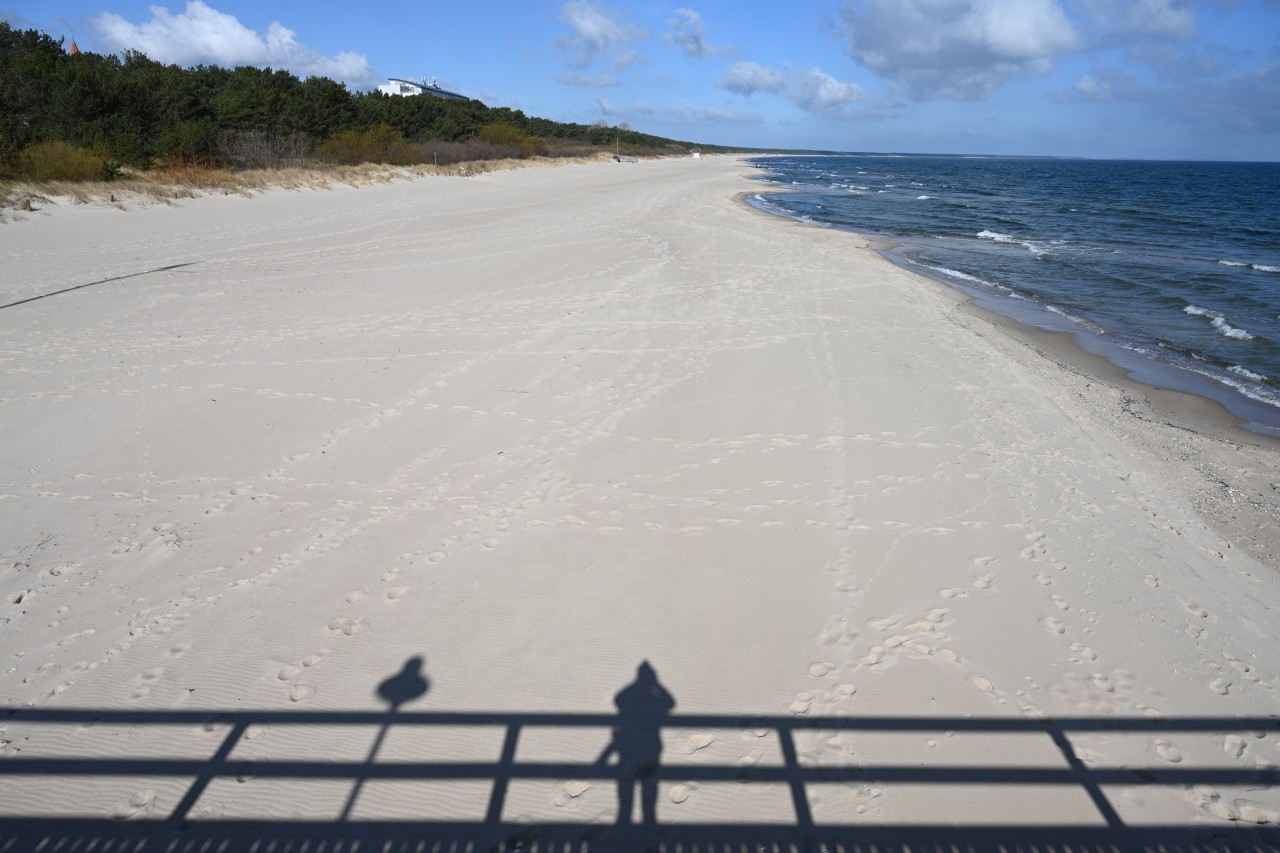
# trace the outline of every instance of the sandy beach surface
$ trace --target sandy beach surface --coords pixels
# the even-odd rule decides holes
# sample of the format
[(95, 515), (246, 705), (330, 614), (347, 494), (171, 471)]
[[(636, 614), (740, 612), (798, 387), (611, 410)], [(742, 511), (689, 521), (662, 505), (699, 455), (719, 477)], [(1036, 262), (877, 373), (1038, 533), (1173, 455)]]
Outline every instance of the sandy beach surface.
[(1278, 844), (1280, 744), (1275, 448), (1170, 403), (1056, 358), (1053, 342), (1012, 331), (876, 254), (863, 237), (774, 219), (742, 203), (753, 170), (730, 157), (543, 169), (352, 188), (199, 199), (127, 212), (78, 206), (0, 226), (0, 838), (4, 851), (153, 838), (151, 849), (361, 850), (710, 849), (736, 842), (853, 850), (851, 838), (905, 845), (1157, 844)]

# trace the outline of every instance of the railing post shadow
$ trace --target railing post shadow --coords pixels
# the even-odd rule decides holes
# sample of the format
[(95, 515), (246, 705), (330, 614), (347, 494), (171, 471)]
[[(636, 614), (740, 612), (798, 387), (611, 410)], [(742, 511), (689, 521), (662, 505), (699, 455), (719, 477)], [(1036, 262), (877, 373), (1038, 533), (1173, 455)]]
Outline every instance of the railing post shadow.
[(1107, 798), (1101, 788), (1092, 777), (1088, 768), (1076, 754), (1065, 732), (1054, 721), (1048, 721), (1048, 732), (1075, 775), (1110, 828), (1123, 828), (1125, 824)]
[(814, 825), (803, 778), (801, 773), (791, 728), (783, 723), (777, 727), (796, 818), (796, 825), (802, 828), (808, 828)]
[(221, 775), (220, 771), (248, 727), (248, 722), (238, 719), (232, 726), (230, 731), (217, 750), (207, 763), (203, 772), (198, 775), (186, 793), (168, 817), (168, 821), (178, 823), (184, 819), (207, 788), (213, 779)]
[(495, 770), (493, 786), (485, 820), (487, 824), (494, 825), (501, 823), (501, 818), (514, 761), (520, 726), (516, 721), (508, 725), (498, 766)]

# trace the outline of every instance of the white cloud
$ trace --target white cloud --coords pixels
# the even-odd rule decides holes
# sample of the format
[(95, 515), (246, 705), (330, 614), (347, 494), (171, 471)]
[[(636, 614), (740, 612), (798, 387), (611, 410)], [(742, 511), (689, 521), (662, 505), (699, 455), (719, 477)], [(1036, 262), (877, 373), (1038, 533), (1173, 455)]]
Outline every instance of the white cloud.
[(593, 75), (577, 73), (563, 73), (556, 76), (556, 80), (562, 84), (587, 88), (610, 88), (618, 85), (617, 81), (612, 75), (606, 74)]
[(1169, 82), (1195, 82), (1221, 75), (1229, 66), (1194, 46), (1171, 44), (1163, 41), (1155, 43), (1141, 43), (1133, 45), (1124, 52), (1125, 58), (1149, 67), (1163, 80)]
[(811, 112), (828, 112), (839, 109), (848, 104), (859, 102), (865, 99), (866, 93), (859, 85), (840, 81), (815, 67), (792, 73), (792, 81), (787, 96), (800, 107)]
[(596, 93), (593, 98), (602, 115), (610, 117), (639, 116), (667, 121), (718, 123), (752, 123), (760, 121), (757, 115), (737, 111), (714, 108), (693, 107), (682, 105), (654, 106), (644, 102), (636, 102), (626, 107), (614, 104)]
[(1121, 101), (1143, 110), (1145, 115), (1170, 118), (1193, 128), (1204, 138), (1224, 138), (1224, 128), (1243, 136), (1280, 133), (1280, 64), (1267, 64), (1230, 76), (1183, 81), (1173, 85), (1151, 85), (1143, 82), (1116, 66), (1100, 66), (1078, 79), (1070, 91), (1060, 92), (1056, 96), (1059, 101)]
[(572, 0), (561, 7), (560, 20), (569, 26), (574, 34), (559, 41), (559, 46), (572, 54), (574, 67), (585, 68), (601, 56), (609, 57), (616, 71), (628, 67), (639, 60), (639, 56), (630, 49), (630, 45), (648, 38), (646, 30), (621, 21), (620, 14), (590, 0)]
[(678, 8), (673, 11), (672, 16), (667, 22), (668, 31), (663, 38), (668, 46), (679, 47), (686, 55), (696, 58), (702, 58), (706, 52), (702, 17), (696, 12), (686, 8)]
[(136, 50), (159, 62), (184, 66), (204, 64), (232, 67), (245, 65), (286, 69), (300, 76), (325, 76), (359, 87), (371, 86), (380, 80), (365, 54), (343, 52), (331, 57), (298, 42), (297, 33), (277, 22), (272, 22), (264, 35), (246, 27), (234, 16), (221, 12), (198, 0), (189, 0), (184, 12), (175, 16), (165, 7), (151, 6), (151, 20), (136, 25), (113, 13), (105, 12), (89, 20), (102, 45), (110, 51)]
[(858, 85), (838, 80), (818, 67), (797, 70), (788, 65), (782, 71), (750, 62), (739, 62), (728, 67), (718, 85), (728, 91), (746, 96), (759, 92), (780, 95), (806, 112), (827, 113), (842, 110), (845, 106), (866, 100), (866, 92)]
[(1196, 16), (1190, 0), (1079, 0), (1087, 17), (1109, 34), (1133, 34), (1154, 36), (1179, 40), (1190, 38), (1195, 35), (1197, 28)]
[(786, 75), (780, 71), (762, 66), (754, 62), (737, 62), (728, 67), (718, 85), (730, 92), (748, 96), (758, 91), (777, 94), (782, 91), (786, 84)]
[(678, 48), (691, 58), (702, 58), (707, 56), (729, 54), (736, 52), (732, 46), (721, 46), (709, 44), (705, 41), (703, 20), (699, 12), (686, 8), (676, 8), (667, 22), (667, 31), (662, 38), (668, 46)]
[(1083, 75), (1076, 80), (1069, 91), (1060, 92), (1055, 95), (1056, 100), (1062, 102), (1079, 101), (1083, 100), (1100, 102), (1132, 97), (1142, 90), (1136, 79), (1119, 67), (1108, 65), (1096, 67), (1089, 73)]
[(8, 10), (0, 10), (0, 20), (9, 24), (11, 28), (15, 30), (38, 29), (31, 21), (20, 14), (16, 12)]
[(947, 98), (965, 100), (982, 98), (1009, 80), (1047, 74), (1054, 70), (1054, 59), (1079, 47), (1080, 37), (1057, 0), (846, 0), (842, 10), (848, 38), (847, 52), (855, 60), (890, 81), (901, 85), (916, 99)]

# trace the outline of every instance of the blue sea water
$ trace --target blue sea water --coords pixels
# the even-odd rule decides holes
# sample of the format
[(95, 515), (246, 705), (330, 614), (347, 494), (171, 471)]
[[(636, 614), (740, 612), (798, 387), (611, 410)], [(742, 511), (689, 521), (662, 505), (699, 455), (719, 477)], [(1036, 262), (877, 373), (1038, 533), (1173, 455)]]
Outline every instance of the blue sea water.
[(805, 221), (895, 238), (894, 259), (960, 288), (985, 307), (1047, 329), (1072, 332), (1085, 348), (1105, 356), (1146, 383), (1188, 391), (1218, 400), (1257, 431), (1280, 435), (1280, 163), (1219, 163), (865, 155), (813, 157), (770, 157), (753, 160), (768, 185), (752, 198), (763, 209)]

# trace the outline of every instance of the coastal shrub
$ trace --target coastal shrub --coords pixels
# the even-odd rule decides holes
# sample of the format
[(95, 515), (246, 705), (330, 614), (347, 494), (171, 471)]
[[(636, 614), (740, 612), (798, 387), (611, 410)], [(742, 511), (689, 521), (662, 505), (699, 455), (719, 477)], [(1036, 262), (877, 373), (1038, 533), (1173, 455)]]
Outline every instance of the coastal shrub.
[(224, 134), (219, 143), (219, 154), (222, 162), (235, 169), (279, 169), (305, 167), (311, 160), (311, 139), (301, 132), (246, 131), (246, 132)]
[(14, 169), (14, 177), (37, 181), (110, 181), (119, 176), (119, 166), (100, 152), (57, 141), (48, 141), (29, 146), (19, 153)]
[(421, 150), (407, 141), (397, 130), (384, 123), (369, 128), (363, 131), (344, 131), (331, 136), (319, 147), (319, 153), (322, 158), (339, 164), (352, 165), (363, 163), (375, 163), (393, 165), (411, 165), (423, 162)]
[(539, 146), (539, 140), (510, 125), (498, 124), (492, 124), (480, 128), (476, 135), (477, 139), (492, 145), (508, 149), (512, 152), (509, 156), (520, 158), (526, 158), (535, 155)]
[(468, 162), (488, 161), (506, 159), (522, 159), (522, 155), (517, 151), (507, 146), (494, 144), (473, 138), (463, 142), (430, 141), (420, 146), (422, 163), (444, 166)]

